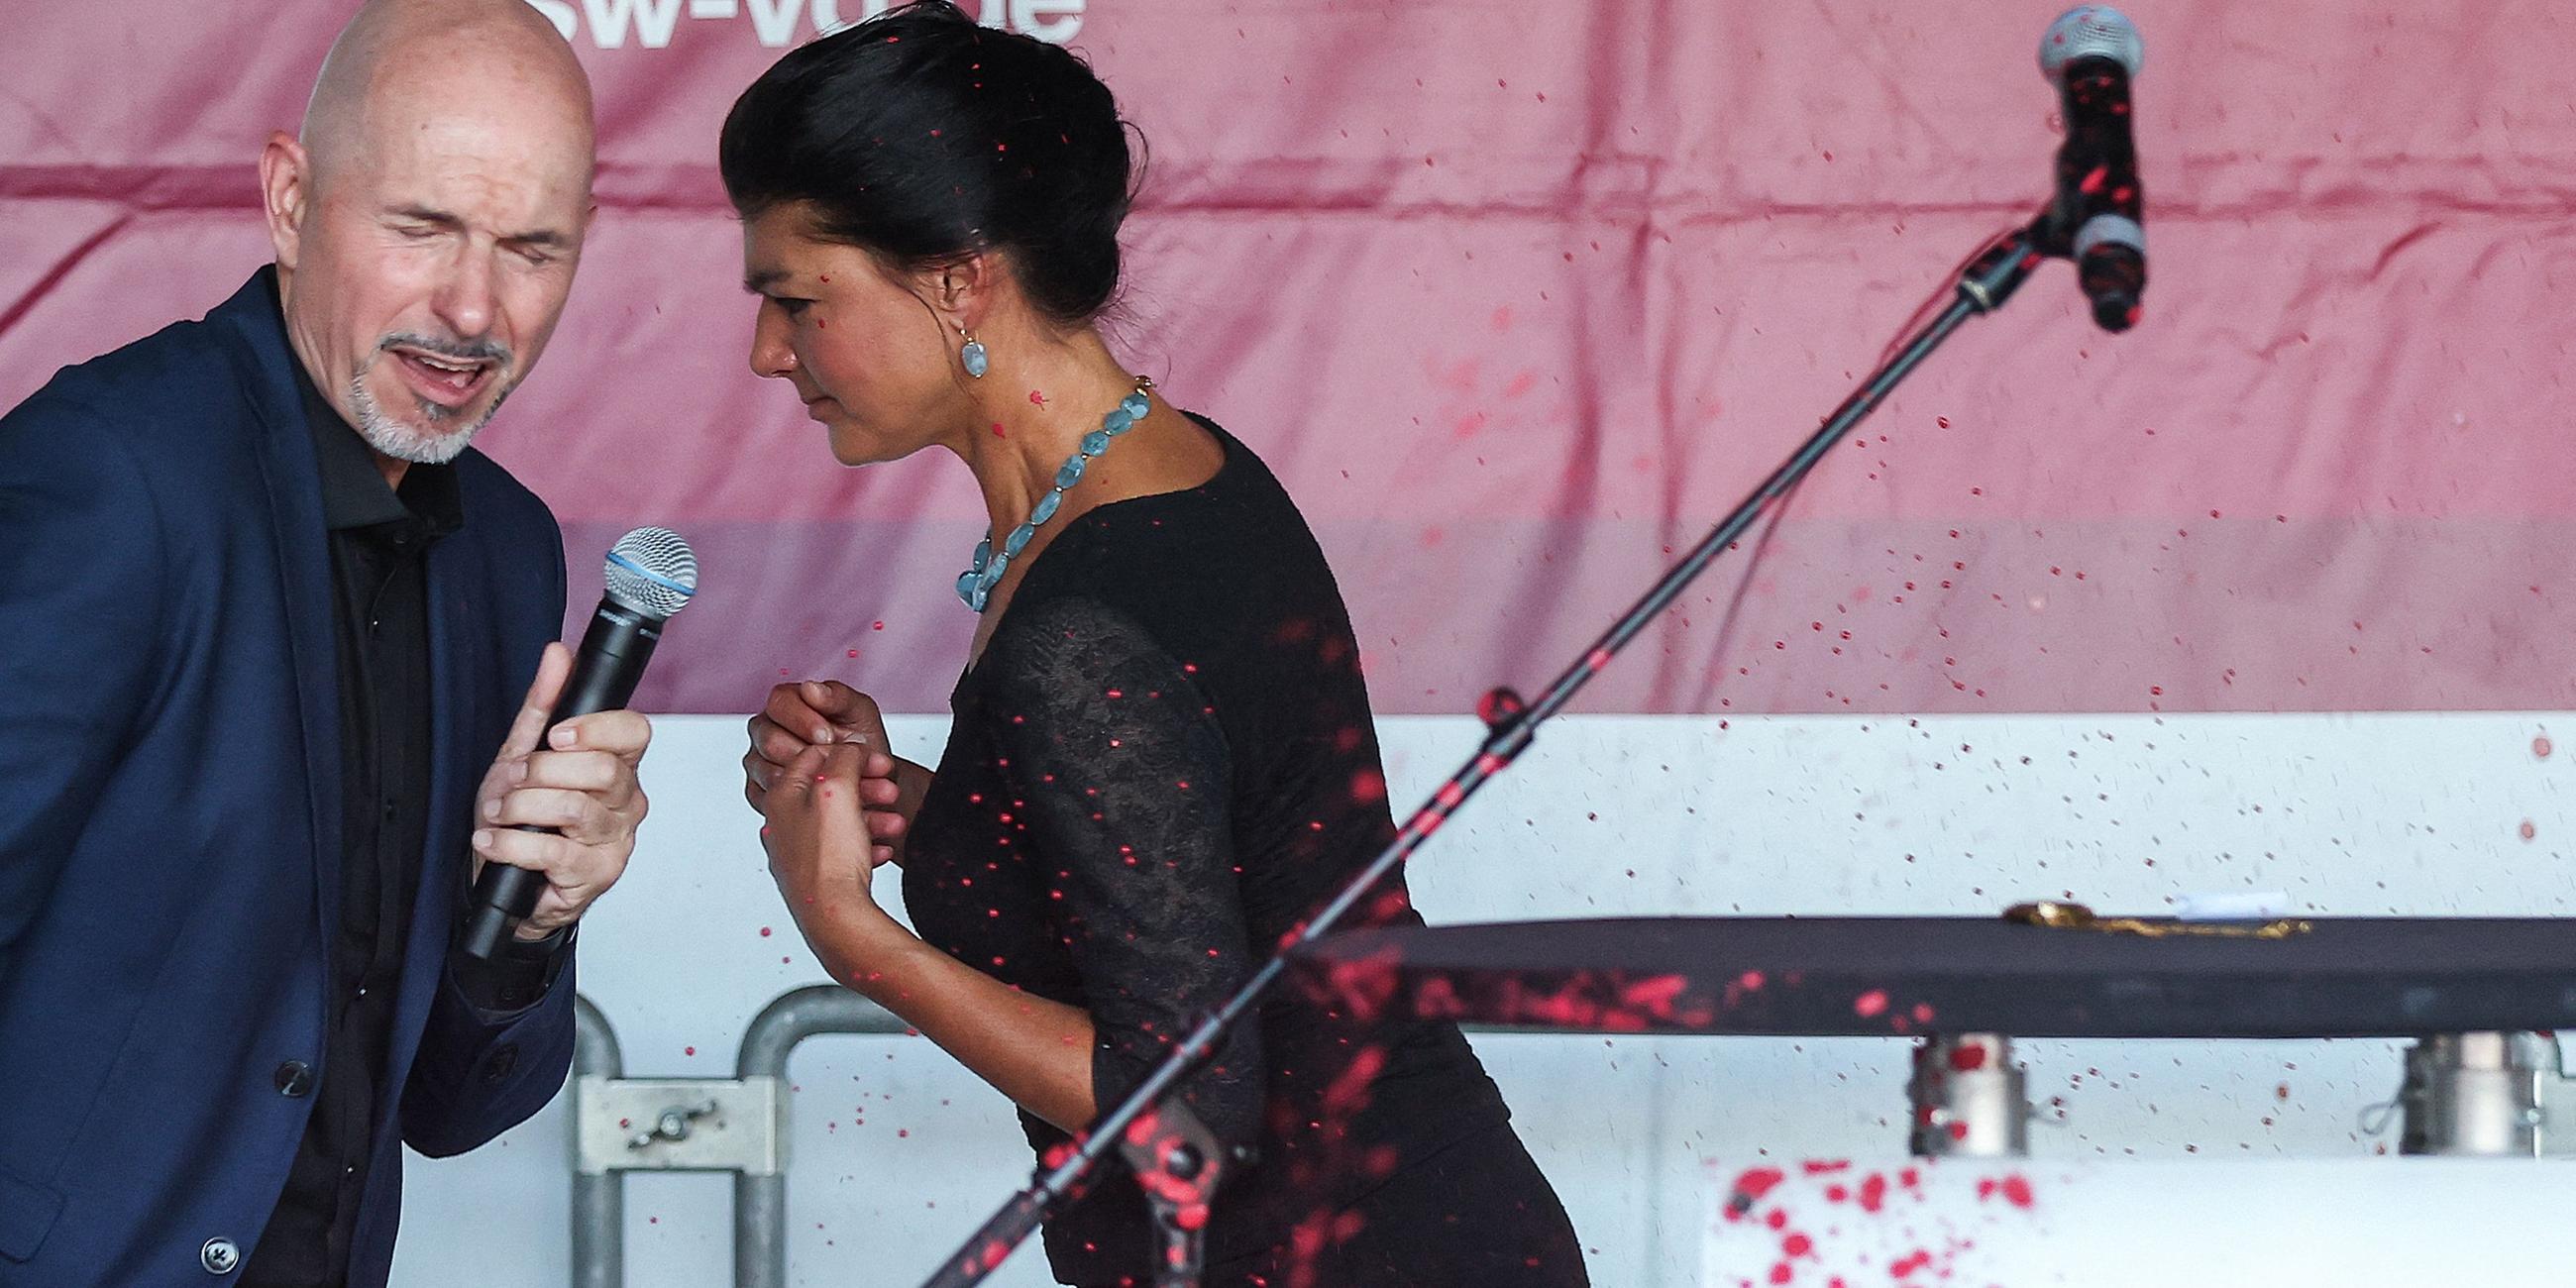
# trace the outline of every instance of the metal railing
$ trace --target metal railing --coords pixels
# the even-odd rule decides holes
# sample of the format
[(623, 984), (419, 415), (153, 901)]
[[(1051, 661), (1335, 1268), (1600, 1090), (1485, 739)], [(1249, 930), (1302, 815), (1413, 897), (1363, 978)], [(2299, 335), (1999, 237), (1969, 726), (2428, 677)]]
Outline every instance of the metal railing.
[(615, 1031), (590, 999), (577, 997), (570, 1282), (577, 1288), (623, 1288), (624, 1176), (631, 1171), (729, 1171), (735, 1173), (734, 1236), (735, 1283), (740, 1288), (783, 1288), (786, 1283), (786, 1103), (783, 1072), (796, 1045), (822, 1033), (902, 1034), (906, 1023), (865, 998), (836, 986), (816, 985), (785, 993), (765, 1006), (745, 1030), (736, 1063), (737, 1076), (731, 1080), (625, 1078)]
[[(577, 998), (570, 1283), (576, 1288), (623, 1288), (624, 1176), (630, 1171), (729, 1171), (735, 1173), (734, 1254), (736, 1288), (786, 1288), (787, 1061), (804, 1039), (828, 1033), (895, 1035), (910, 1032), (903, 1020), (858, 994), (828, 984), (782, 993), (756, 1014), (742, 1037), (733, 1080), (625, 1078), (614, 1028), (587, 998)], [(2576, 1079), (2567, 1078), (2557, 1045), (2537, 1034), (2471, 1034), (2426, 1037), (2408, 1052), (2405, 1088), (2391, 1105), (2406, 1118), (2400, 1153), (2510, 1157), (2576, 1153)], [(1992, 1059), (1976, 1062), (2005, 1074), (2010, 1047), (1995, 1034), (1919, 1042), (1912, 1093), (1918, 1120), (1956, 1125), (1935, 1148), (1916, 1132), (1913, 1153), (2022, 1156), (2028, 1149), (2017, 1120), (2029, 1116), (2017, 1069), (1969, 1105), (1956, 1087), (1932, 1096), (1922, 1068), (1952, 1069), (1943, 1054), (1971, 1040), (1992, 1046)], [(1509, 1031), (1465, 1024), (1469, 1033)]]

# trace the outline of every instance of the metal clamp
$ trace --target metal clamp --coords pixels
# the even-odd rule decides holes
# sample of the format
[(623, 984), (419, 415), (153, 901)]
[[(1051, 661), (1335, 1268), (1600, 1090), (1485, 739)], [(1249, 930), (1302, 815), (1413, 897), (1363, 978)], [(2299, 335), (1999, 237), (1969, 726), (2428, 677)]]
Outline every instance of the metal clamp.
[(1908, 1086), (1910, 1110), (1909, 1150), (1916, 1156), (2024, 1157), (2028, 1154), (2028, 1125), (2033, 1113), (2027, 1099), (2025, 1071), (2014, 1062), (2010, 1038), (1995, 1033), (1965, 1033), (1924, 1038), (1914, 1047), (1912, 1073)]
[(2488, 1157), (2533, 1157), (2576, 1154), (2576, 1083), (2566, 1075), (2561, 1046), (2550, 1034), (2534, 1032), (2476, 1032), (2428, 1036), (2408, 1049), (2398, 1103), (2404, 1115), (2399, 1151), (2404, 1154)]
[(754, 1176), (782, 1175), (786, 1168), (784, 1111), (777, 1077), (759, 1076), (725, 1080), (651, 1079), (583, 1075), (576, 1080), (577, 1170), (590, 1174), (638, 1170), (685, 1171), (735, 1171)]

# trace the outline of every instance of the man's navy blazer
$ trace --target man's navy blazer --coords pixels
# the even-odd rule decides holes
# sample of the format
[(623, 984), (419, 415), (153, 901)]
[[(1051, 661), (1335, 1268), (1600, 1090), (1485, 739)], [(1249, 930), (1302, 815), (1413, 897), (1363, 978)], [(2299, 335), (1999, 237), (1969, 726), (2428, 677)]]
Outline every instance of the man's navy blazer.
[[(323, 1075), (327, 928), (339, 924), (341, 766), (332, 574), (317, 464), (270, 268), (216, 310), (59, 374), (0, 421), (0, 1288), (214, 1284), (235, 1278), (276, 1205), (315, 1099), (280, 1067), (297, 1060)], [(469, 1003), (446, 968), (453, 925), (468, 885), (472, 801), (548, 642), (560, 633), (565, 593), (561, 537), (548, 509), (493, 461), (470, 449), (456, 462), (465, 523), (431, 547), (428, 568), (432, 735), (430, 823), (349, 1283), (383, 1284), (396, 1235), (402, 1144), (436, 1157), (476, 1147), (536, 1112), (563, 1086), (572, 1050), (574, 981), (568, 966), (537, 1004), (505, 1015)]]

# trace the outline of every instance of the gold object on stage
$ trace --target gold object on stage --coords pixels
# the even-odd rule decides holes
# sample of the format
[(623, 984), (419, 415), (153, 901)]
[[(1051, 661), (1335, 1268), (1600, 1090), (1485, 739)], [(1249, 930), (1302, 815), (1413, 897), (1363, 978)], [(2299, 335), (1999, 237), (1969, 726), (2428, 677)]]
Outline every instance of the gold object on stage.
[(2004, 919), (2014, 923), (2058, 929), (2083, 930), (2157, 938), (2184, 936), (2261, 939), (2281, 939), (2313, 930), (2313, 923), (2305, 919), (2277, 919), (2250, 925), (2184, 922), (2123, 917), (2101, 918), (2084, 904), (2056, 901), (2040, 901), (2015, 904), (2003, 911)]

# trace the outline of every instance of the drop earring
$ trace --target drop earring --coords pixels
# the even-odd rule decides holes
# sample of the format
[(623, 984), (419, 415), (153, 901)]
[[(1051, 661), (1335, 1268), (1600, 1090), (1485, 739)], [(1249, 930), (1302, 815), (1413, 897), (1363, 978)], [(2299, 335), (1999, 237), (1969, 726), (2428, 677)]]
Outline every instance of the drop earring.
[(960, 327), (964, 341), (960, 349), (961, 361), (966, 372), (970, 377), (979, 379), (985, 376), (989, 368), (989, 358), (985, 346), (973, 336), (971, 331)]

